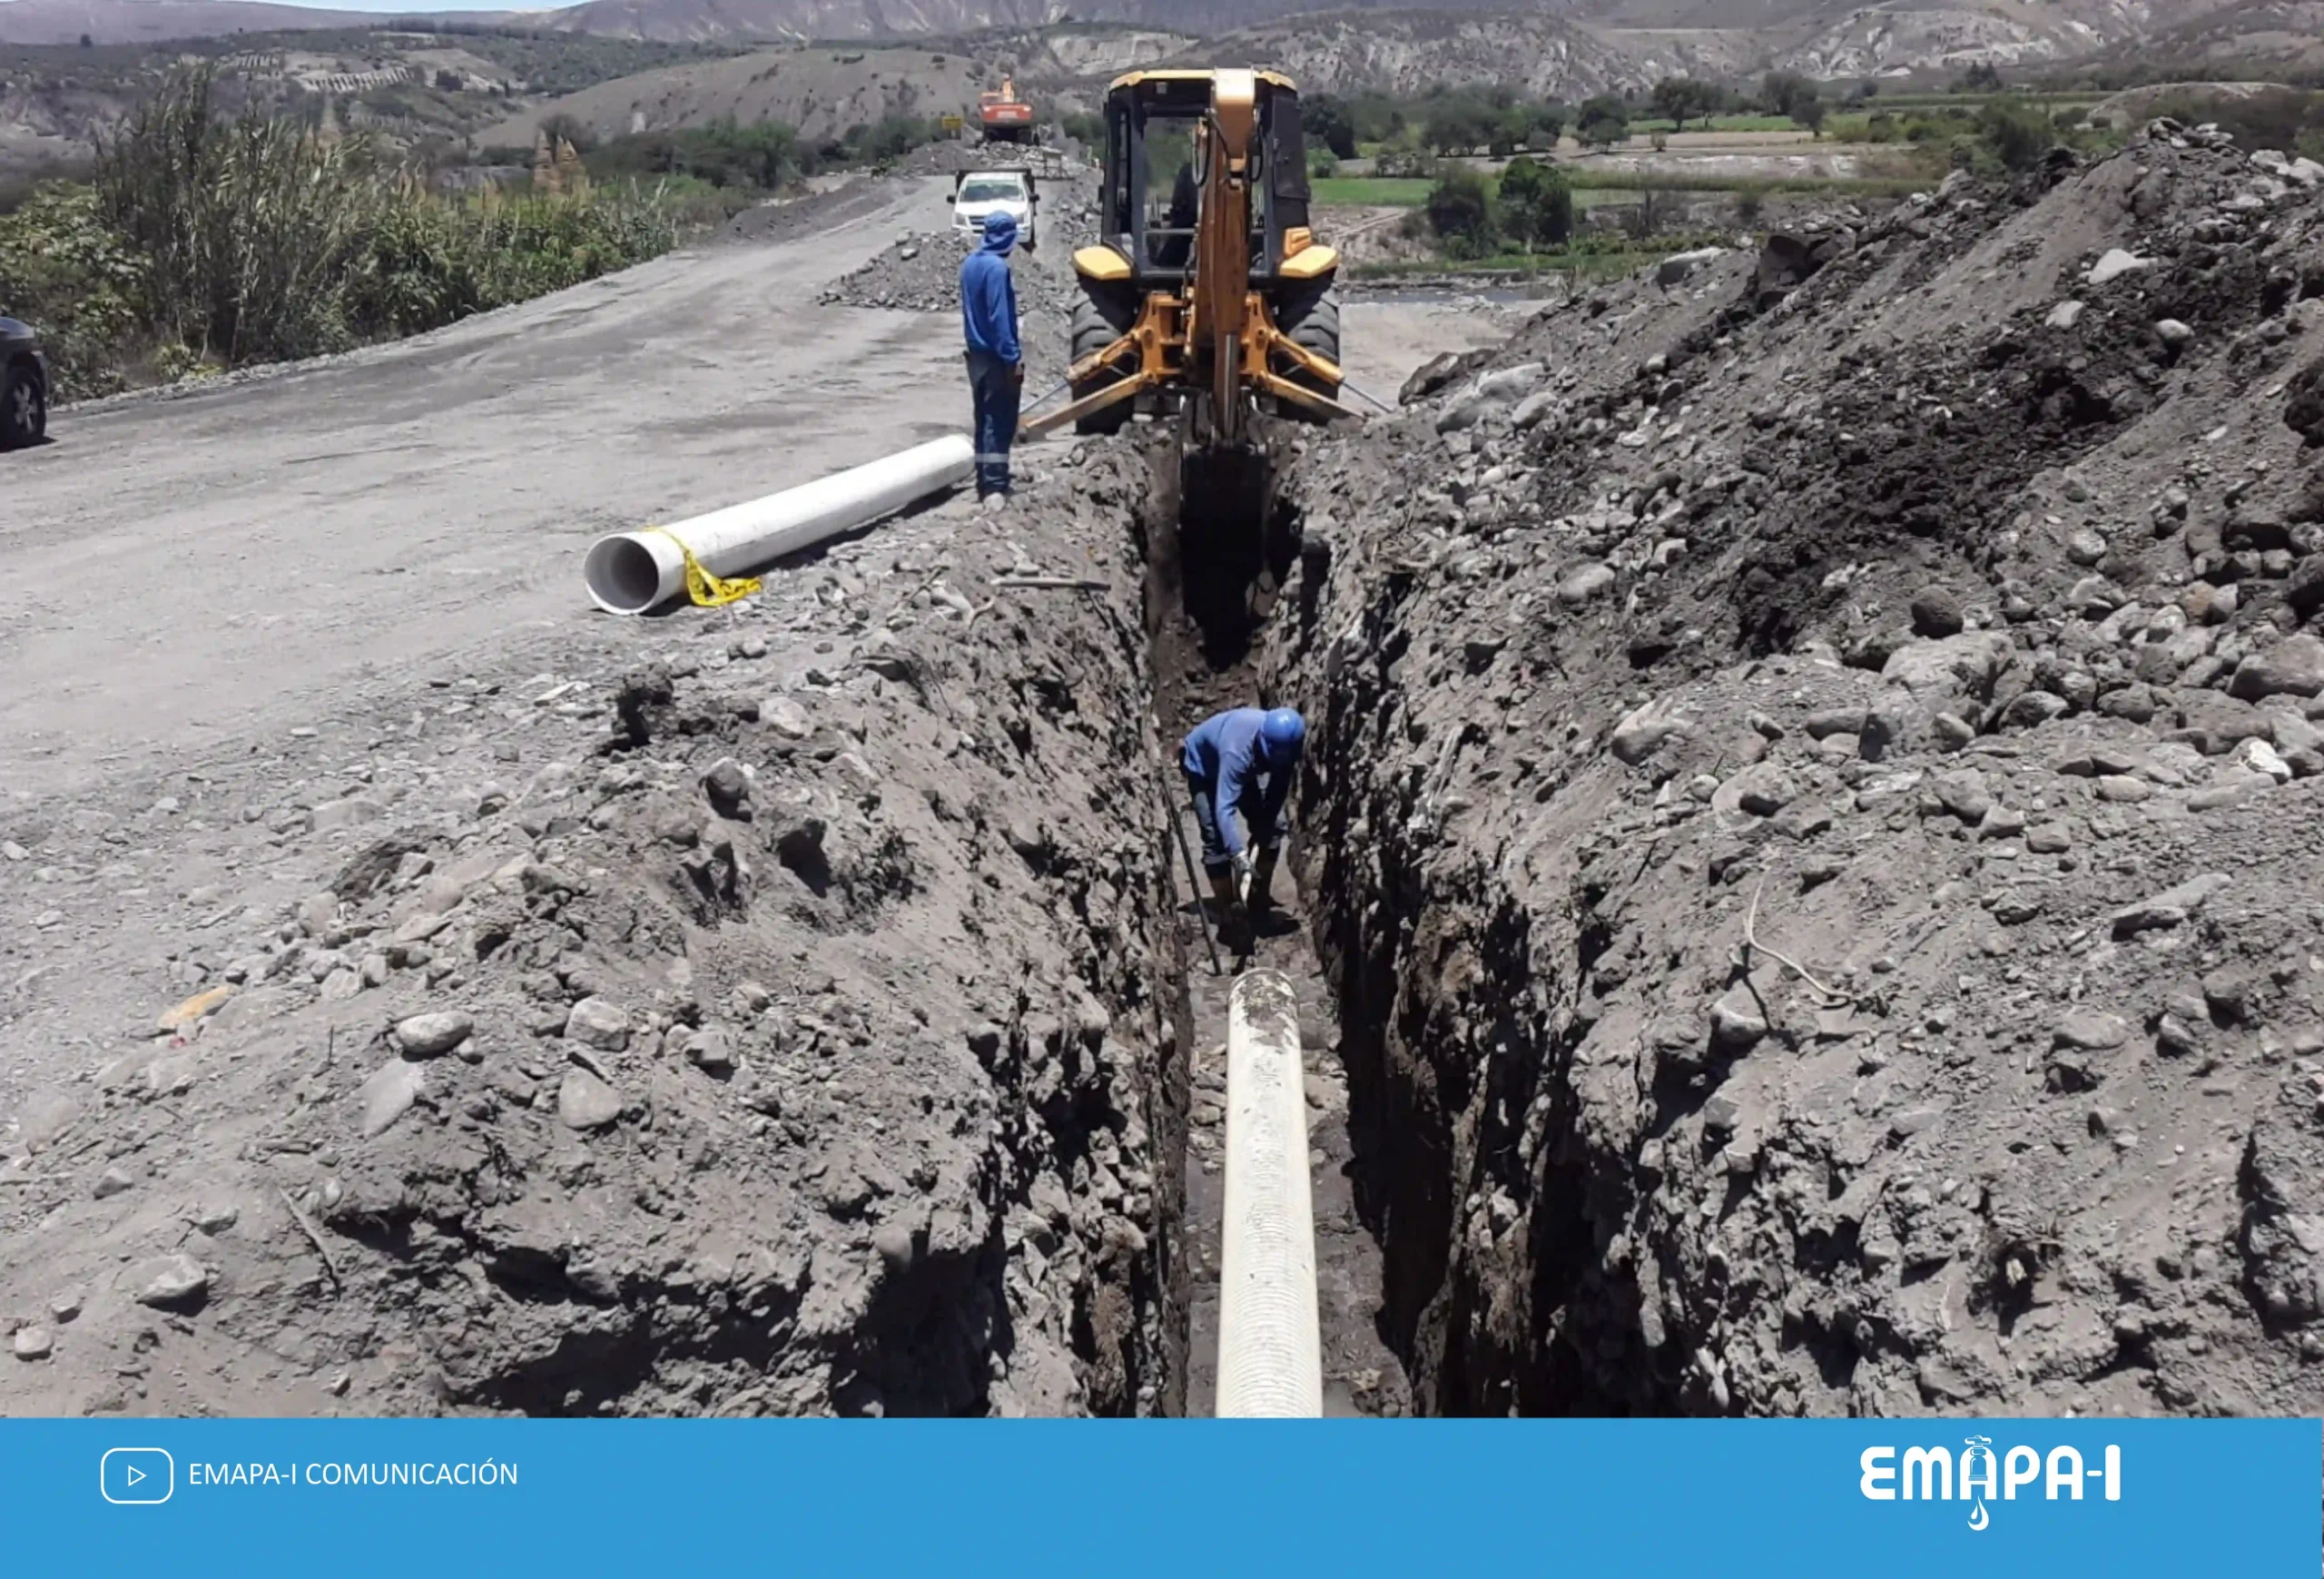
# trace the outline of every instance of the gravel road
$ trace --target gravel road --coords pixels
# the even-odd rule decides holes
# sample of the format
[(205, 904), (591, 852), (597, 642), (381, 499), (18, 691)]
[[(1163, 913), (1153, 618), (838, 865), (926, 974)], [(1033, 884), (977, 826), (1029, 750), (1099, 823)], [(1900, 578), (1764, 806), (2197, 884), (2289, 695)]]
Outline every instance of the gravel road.
[(228, 749), (241, 733), (329, 712), (344, 694), (412, 676), (517, 627), (583, 618), (575, 564), (599, 531), (684, 516), (780, 489), (960, 427), (967, 418), (949, 324), (907, 316), (814, 308), (814, 291), (904, 227), (928, 226), (943, 213), (940, 183), (927, 182), (822, 235), (679, 252), (617, 275), (414, 340), (213, 390), (60, 411), (46, 449), (10, 459), (0, 548), (0, 658), (14, 680), (0, 702), (0, 796), (74, 791), (145, 750)]

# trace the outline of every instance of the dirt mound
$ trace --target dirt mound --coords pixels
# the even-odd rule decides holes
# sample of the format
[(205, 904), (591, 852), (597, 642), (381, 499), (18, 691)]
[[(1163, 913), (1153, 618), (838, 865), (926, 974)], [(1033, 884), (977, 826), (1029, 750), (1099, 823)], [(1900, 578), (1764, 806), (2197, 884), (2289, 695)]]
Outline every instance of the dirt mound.
[[(441, 717), (369, 720), (372, 746), (354, 765), (261, 764), (202, 775), (165, 805), (6, 828), (9, 871), (56, 896), (46, 929), (107, 925), (113, 882), (83, 886), (89, 829), (139, 844), (188, 838), (231, 875), (187, 898), (171, 974), (189, 1002), (44, 1088), (0, 1087), (0, 1332), (17, 1333), (9, 1407), (23, 1413), (1144, 1413), (1174, 1408), (1185, 1320), (1166, 1289), (1185, 1103), (1166, 984), (1177, 980), (1145, 711), (1144, 649), (1132, 597), (993, 585), (1028, 567), (1118, 579), (1135, 471), (1100, 462), (1031, 489), (1003, 523), (955, 512), (904, 522), (770, 578), (763, 597), (672, 620), (665, 656), (623, 670), (448, 680)], [(295, 901), (267, 903), (260, 866), (329, 874)]]
[(2324, 1073), (2324, 471), (2300, 429), (2301, 373), (2324, 357), (2324, 197), (2274, 158), (2163, 123), (2117, 157), (2001, 190), (1968, 183), (1665, 287), (1645, 278), (1550, 311), (1512, 346), (1414, 382), (1415, 415), (1313, 449), (1295, 480), (1311, 541), (1267, 658), (1273, 689), (1315, 721), (1298, 862), (1340, 997), (1363, 1205), (1387, 1258), (1386, 1326), (1424, 1409), (1819, 1414), (1945, 1410), (2313, 1413), (2323, 1347), (2306, 1208)]

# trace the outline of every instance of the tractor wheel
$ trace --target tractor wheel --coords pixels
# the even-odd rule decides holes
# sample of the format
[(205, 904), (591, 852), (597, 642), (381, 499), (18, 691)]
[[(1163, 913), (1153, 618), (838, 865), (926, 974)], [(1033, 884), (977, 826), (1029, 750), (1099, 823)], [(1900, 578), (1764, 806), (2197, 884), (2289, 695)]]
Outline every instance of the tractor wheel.
[[(1076, 363), (1106, 349), (1128, 330), (1134, 321), (1114, 303), (1101, 301), (1085, 291), (1073, 304), (1070, 321), (1071, 360)], [(1128, 421), (1134, 402), (1126, 400), (1075, 420), (1076, 432), (1086, 436), (1117, 433)], [(1075, 401), (1122, 380), (1126, 374), (1119, 367), (1107, 367), (1090, 380), (1073, 383), (1069, 392)]]
[[(1286, 294), (1278, 315), (1277, 327), (1300, 348), (1338, 367), (1341, 363), (1341, 318), (1339, 300), (1330, 281)], [(1301, 367), (1285, 373), (1290, 381), (1336, 399), (1339, 385), (1323, 380)], [(1281, 401), (1283, 414), (1299, 420), (1319, 423), (1328, 419), (1324, 415), (1288, 400)]]

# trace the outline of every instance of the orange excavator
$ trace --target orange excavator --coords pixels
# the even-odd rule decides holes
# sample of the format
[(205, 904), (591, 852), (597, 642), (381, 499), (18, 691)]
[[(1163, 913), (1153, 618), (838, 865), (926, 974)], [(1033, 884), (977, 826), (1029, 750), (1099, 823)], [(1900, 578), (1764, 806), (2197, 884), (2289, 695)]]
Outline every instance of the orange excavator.
[(1035, 132), (1034, 111), (1029, 102), (1018, 98), (1012, 80), (1005, 77), (999, 91), (980, 94), (979, 116), (982, 139), (988, 143), (1031, 143)]

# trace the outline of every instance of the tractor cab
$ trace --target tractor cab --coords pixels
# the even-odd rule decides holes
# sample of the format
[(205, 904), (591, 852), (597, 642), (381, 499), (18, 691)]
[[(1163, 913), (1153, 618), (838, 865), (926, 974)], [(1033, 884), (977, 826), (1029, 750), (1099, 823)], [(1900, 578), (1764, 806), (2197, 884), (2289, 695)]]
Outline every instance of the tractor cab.
[[(1216, 113), (1217, 73), (1196, 72), (1136, 72), (1116, 82), (1106, 99), (1107, 157), (1100, 203), (1100, 237), (1130, 262), (1138, 288), (1182, 283), (1193, 255), (1206, 151), (1223, 144), (1200, 130)], [(1286, 238), (1304, 237), (1308, 224), (1309, 192), (1296, 92), (1287, 77), (1258, 71), (1253, 105), (1256, 122), (1248, 156), (1250, 265), (1253, 284), (1271, 282), (1285, 254)]]

